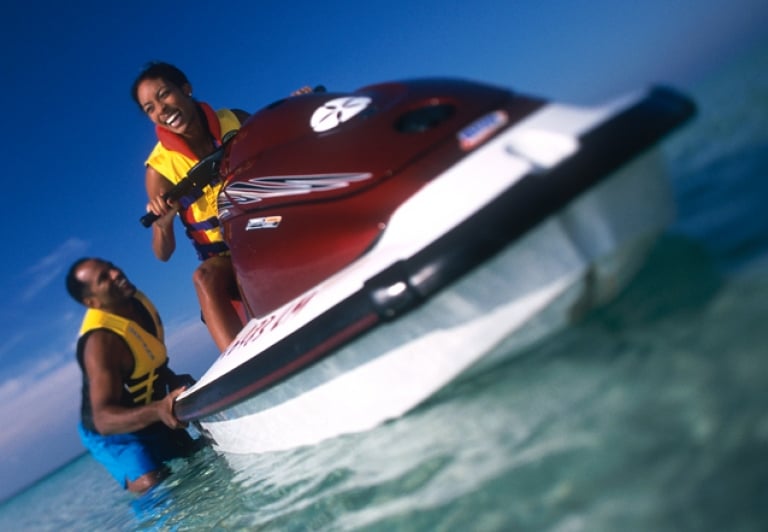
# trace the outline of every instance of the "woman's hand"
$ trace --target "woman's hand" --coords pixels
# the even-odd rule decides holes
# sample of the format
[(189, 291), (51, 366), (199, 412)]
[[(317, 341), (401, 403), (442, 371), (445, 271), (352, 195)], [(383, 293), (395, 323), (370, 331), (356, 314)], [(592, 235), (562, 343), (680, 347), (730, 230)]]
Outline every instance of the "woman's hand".
[(167, 200), (162, 195), (158, 195), (151, 199), (151, 200), (146, 207), (147, 211), (155, 214), (159, 218), (154, 222), (162, 228), (167, 228), (168, 226), (173, 224), (173, 218), (179, 209), (178, 202)]

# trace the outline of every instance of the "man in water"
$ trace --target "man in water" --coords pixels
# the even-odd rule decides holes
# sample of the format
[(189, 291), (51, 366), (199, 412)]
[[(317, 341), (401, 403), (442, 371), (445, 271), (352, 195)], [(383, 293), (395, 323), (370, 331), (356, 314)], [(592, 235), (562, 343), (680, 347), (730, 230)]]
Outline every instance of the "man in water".
[(198, 447), (173, 412), (174, 399), (193, 381), (190, 376), (178, 376), (169, 369), (162, 324), (158, 312), (150, 301), (130, 282), (119, 268), (107, 261), (97, 258), (83, 258), (73, 263), (66, 277), (66, 287), (72, 297), (87, 308), (77, 341), (77, 359), (83, 375), (81, 417), (78, 429), (83, 444), (126, 490), (136, 493), (143, 493), (166, 477), (168, 472), (165, 462), (174, 458), (188, 455)]

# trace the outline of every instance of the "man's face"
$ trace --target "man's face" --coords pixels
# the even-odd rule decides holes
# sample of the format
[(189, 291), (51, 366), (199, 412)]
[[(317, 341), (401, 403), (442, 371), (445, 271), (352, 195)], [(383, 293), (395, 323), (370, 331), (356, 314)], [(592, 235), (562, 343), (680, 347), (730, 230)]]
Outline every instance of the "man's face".
[(135, 294), (136, 288), (125, 276), (119, 268), (108, 262), (92, 259), (81, 264), (76, 273), (76, 278), (86, 286), (84, 301), (85, 306), (94, 308), (107, 309), (124, 302)]

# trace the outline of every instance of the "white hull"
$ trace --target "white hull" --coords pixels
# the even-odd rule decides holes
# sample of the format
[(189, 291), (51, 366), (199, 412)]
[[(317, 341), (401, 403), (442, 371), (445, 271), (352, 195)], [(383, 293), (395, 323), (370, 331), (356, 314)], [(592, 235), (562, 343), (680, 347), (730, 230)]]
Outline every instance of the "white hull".
[(491, 259), (401, 318), (377, 327), (327, 357), (262, 392), (220, 412), (198, 420), (203, 430), (211, 437), (217, 450), (233, 453), (257, 453), (308, 445), (345, 433), (363, 431), (408, 412), (461, 374), (486, 369), (569, 323), (579, 313), (609, 300), (625, 285), (640, 266), (650, 243), (671, 219), (671, 200), (659, 161), (649, 154), (625, 167), (612, 178), (595, 187)]

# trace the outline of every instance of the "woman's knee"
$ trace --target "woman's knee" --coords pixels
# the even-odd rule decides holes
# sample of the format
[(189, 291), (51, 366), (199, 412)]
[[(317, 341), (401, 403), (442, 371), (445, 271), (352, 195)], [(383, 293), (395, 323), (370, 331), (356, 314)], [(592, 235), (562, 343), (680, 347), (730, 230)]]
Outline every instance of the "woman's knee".
[(203, 261), (193, 273), (193, 281), (195, 286), (199, 289), (207, 291), (213, 288), (220, 289), (227, 289), (234, 284), (234, 273), (231, 267), (231, 262), (223, 258), (217, 257)]

